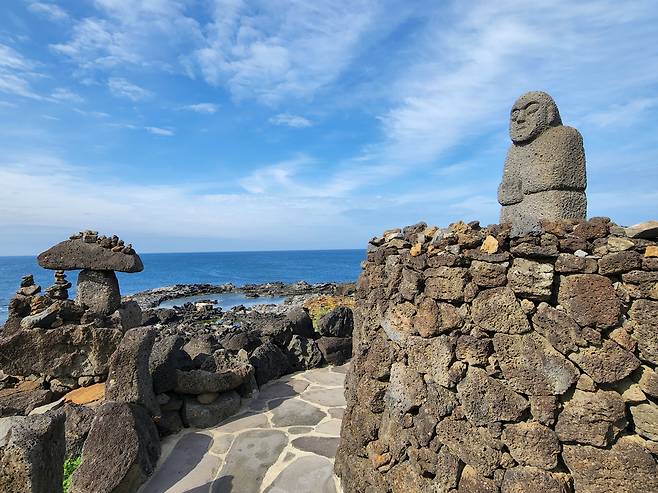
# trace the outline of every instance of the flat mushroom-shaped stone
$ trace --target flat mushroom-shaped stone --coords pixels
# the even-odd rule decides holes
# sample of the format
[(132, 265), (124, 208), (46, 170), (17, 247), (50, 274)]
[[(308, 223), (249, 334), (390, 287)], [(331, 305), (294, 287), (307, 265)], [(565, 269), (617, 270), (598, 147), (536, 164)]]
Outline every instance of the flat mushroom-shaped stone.
[(107, 270), (131, 273), (142, 272), (143, 264), (139, 256), (135, 253), (127, 254), (103, 247), (97, 243), (88, 243), (80, 239), (70, 239), (57, 244), (39, 255), (37, 259), (40, 266), (47, 269), (56, 270), (79, 270), (83, 269), (98, 270)]

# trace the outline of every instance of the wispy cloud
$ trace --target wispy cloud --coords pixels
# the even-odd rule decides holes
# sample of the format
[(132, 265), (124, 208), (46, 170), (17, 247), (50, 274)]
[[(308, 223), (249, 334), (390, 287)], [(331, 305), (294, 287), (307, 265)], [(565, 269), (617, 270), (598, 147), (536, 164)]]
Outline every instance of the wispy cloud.
[(108, 86), (112, 94), (117, 97), (132, 100), (130, 101), (137, 102), (150, 98), (153, 94), (151, 92), (137, 85), (130, 82), (124, 78), (117, 77), (113, 77), (108, 80)]
[(37, 75), (34, 71), (36, 63), (22, 55), (10, 46), (0, 44), (0, 92), (32, 99), (43, 99), (32, 87), (31, 81)]
[(212, 114), (216, 113), (219, 109), (219, 105), (212, 103), (196, 103), (198, 104), (193, 104), (181, 106), (181, 109), (198, 113), (205, 114)]
[(40, 2), (31, 2), (28, 6), (29, 10), (35, 13), (43, 15), (53, 20), (58, 21), (65, 20), (69, 18), (69, 17), (66, 11), (56, 4)]
[(647, 115), (647, 111), (658, 106), (658, 98), (640, 98), (628, 102), (624, 104), (614, 104), (601, 111), (596, 111), (589, 114), (584, 117), (584, 121), (589, 122), (601, 127), (608, 127), (613, 125), (620, 126), (629, 126), (635, 124), (638, 120)]
[(303, 128), (312, 126), (313, 123), (308, 119), (304, 117), (287, 113), (282, 113), (276, 115), (269, 119), (270, 123), (281, 126), (287, 126), (295, 128)]
[[(268, 104), (275, 104), (286, 97), (309, 97), (338, 78), (366, 45), (363, 41), (367, 34), (384, 28), (393, 29), (396, 24), (381, 21), (388, 13), (389, 2), (370, 0), (356, 0), (348, 3), (331, 0), (276, 2), (261, 0), (250, 2), (239, 0), (217, 0), (214, 5), (213, 21), (208, 27), (204, 45), (196, 50), (187, 61), (212, 85), (226, 85), (236, 98), (255, 98)], [(401, 7), (396, 13), (397, 24), (405, 20), (405, 9)]]
[(175, 132), (173, 130), (164, 128), (149, 126), (145, 127), (144, 127), (146, 131), (154, 135), (163, 136), (175, 136)]
[(55, 100), (59, 102), (80, 103), (84, 101), (84, 98), (77, 94), (67, 89), (63, 88), (56, 88), (52, 93), (50, 97)]

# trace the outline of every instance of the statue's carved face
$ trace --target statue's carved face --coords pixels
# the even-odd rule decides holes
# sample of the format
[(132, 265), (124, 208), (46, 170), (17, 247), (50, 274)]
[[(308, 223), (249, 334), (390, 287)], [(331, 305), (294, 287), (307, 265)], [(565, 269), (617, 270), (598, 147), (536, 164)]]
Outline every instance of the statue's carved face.
[(512, 141), (516, 143), (525, 143), (533, 140), (551, 126), (561, 124), (556, 105), (548, 94), (540, 92), (531, 92), (523, 95), (513, 105), (510, 116), (509, 131)]

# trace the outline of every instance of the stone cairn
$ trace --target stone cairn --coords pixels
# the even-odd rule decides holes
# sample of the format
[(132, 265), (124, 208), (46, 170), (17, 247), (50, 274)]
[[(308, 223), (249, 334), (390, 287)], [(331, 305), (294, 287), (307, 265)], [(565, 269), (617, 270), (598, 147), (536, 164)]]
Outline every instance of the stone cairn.
[(335, 466), (346, 493), (411, 492), (510, 493), (533, 491), (539, 493), (633, 493), (658, 491), (658, 221), (652, 221), (623, 229), (606, 218), (585, 219), (585, 162), (581, 136), (576, 130), (562, 126), (556, 105), (547, 93), (531, 92), (518, 99), (513, 108), (509, 129), (513, 144), (508, 153), (499, 192), (502, 224), (481, 228), (478, 223), (457, 222), (444, 230), (421, 223), (371, 239), (357, 288), (352, 366), (346, 379), (346, 408)]

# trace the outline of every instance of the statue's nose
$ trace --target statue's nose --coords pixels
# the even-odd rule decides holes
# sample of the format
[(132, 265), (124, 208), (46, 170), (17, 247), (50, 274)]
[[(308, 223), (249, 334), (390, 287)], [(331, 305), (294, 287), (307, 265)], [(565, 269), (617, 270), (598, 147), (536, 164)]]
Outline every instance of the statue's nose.
[(517, 122), (525, 122), (526, 118), (526, 114), (524, 110), (520, 110), (517, 116)]

